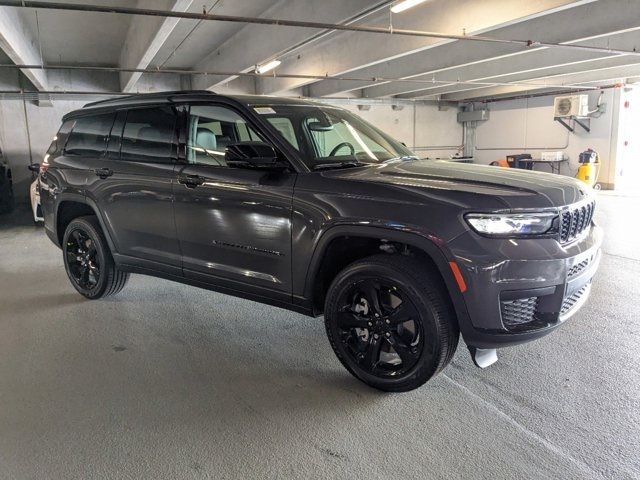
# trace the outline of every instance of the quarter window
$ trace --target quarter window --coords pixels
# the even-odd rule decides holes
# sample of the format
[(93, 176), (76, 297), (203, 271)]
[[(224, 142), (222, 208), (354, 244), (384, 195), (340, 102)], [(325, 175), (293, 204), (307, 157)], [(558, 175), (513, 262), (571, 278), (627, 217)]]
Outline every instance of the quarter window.
[(135, 109), (128, 112), (121, 142), (121, 160), (161, 163), (170, 163), (175, 134), (176, 114), (172, 107), (155, 107), (153, 108)]
[(82, 117), (76, 119), (71, 132), (68, 138), (65, 149), (65, 154), (70, 155), (93, 156), (102, 156), (105, 152), (107, 140), (114, 120), (115, 114), (109, 113), (107, 114), (97, 115)]

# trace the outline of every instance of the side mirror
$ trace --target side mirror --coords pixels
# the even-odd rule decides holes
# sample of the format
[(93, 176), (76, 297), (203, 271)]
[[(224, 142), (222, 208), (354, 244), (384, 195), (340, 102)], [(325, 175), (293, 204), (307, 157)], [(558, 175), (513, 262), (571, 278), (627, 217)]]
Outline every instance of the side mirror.
[(39, 172), (40, 168), (40, 164), (38, 163), (32, 163), (34, 164), (30, 164), (27, 168), (31, 171), (37, 173)]
[(277, 153), (273, 147), (263, 142), (255, 141), (247, 141), (245, 142), (239, 142), (228, 145), (225, 152), (225, 161), (231, 166), (246, 166), (256, 168), (282, 168), (282, 163), (278, 162)]

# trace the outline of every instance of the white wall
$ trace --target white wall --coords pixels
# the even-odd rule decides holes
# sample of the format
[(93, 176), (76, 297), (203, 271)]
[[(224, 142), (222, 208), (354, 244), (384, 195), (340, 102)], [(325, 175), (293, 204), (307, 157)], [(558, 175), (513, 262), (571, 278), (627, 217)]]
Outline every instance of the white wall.
[[(618, 90), (610, 89), (604, 91), (603, 102), (607, 104), (605, 113), (601, 116), (590, 120), (591, 133), (587, 133), (577, 125), (573, 134), (553, 119), (553, 96), (489, 103), (490, 119), (485, 122), (480, 122), (476, 131), (476, 147), (475, 156), (477, 162), (487, 164), (511, 154), (520, 153), (531, 153), (534, 158), (539, 157), (541, 152), (562, 150), (569, 158), (569, 163), (562, 166), (562, 174), (574, 176), (577, 170), (579, 153), (593, 147), (599, 154), (602, 166), (598, 182), (609, 188), (615, 182), (615, 164), (617, 129), (617, 114), (619, 110), (620, 94)], [(600, 92), (589, 92), (590, 109), (594, 109)], [(538, 164), (537, 169), (548, 170), (547, 166)]]
[(457, 108), (451, 107), (441, 111), (436, 105), (413, 104), (404, 106), (401, 110), (395, 110), (389, 105), (372, 105), (369, 110), (359, 110), (356, 105), (341, 105), (390, 135), (396, 139), (402, 141), (412, 150), (421, 157), (447, 157), (456, 153), (462, 147), (462, 130), (461, 125), (457, 123)]
[(627, 191), (640, 192), (640, 136), (638, 133), (640, 130), (640, 85), (636, 85), (632, 87), (624, 89), (621, 93), (621, 105), (619, 127), (619, 135), (617, 145), (618, 159), (616, 163), (615, 173), (616, 177), (616, 189)]

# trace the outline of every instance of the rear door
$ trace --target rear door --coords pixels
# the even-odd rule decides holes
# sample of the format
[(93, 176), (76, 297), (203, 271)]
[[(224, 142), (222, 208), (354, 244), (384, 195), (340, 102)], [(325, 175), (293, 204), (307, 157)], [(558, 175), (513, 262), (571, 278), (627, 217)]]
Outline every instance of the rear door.
[(122, 262), (139, 265), (181, 276), (181, 259), (174, 221), (172, 181), (174, 181), (177, 155), (179, 112), (174, 106), (160, 105), (119, 111), (115, 117), (104, 155), (94, 161), (87, 192), (98, 204)]
[(177, 182), (174, 186), (176, 224), (183, 257), (184, 273), (186, 277), (258, 294), (264, 289), (291, 294), (291, 207), (295, 177), (293, 171), (271, 171), (232, 167), (225, 163), (225, 153), (228, 146), (239, 141), (259, 141), (264, 139), (239, 112), (226, 105), (207, 104), (203, 105), (191, 105), (186, 123), (188, 135), (185, 163), (179, 166)]

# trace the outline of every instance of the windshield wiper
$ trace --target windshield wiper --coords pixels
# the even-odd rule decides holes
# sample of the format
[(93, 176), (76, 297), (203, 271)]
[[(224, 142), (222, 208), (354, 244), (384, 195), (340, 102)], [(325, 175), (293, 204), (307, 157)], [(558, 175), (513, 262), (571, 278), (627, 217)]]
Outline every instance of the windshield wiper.
[(313, 170), (323, 170), (337, 168), (345, 168), (363, 166), (368, 164), (355, 161), (344, 161), (342, 162), (334, 162), (317, 164), (313, 166)]

